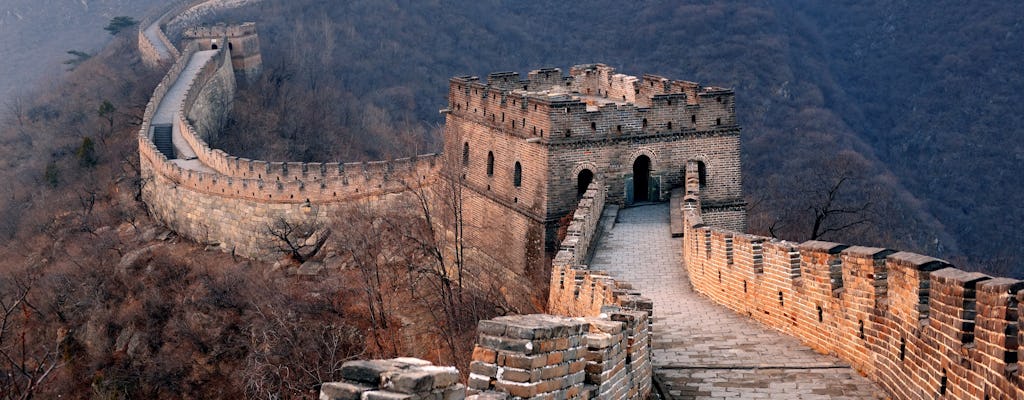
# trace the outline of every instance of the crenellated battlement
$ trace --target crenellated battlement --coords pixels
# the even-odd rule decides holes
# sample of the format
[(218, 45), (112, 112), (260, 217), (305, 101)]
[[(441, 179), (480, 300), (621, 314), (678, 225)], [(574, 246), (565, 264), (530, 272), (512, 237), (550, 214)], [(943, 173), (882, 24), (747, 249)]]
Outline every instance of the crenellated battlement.
[(206, 38), (217, 38), (224, 37), (235, 38), (250, 35), (257, 35), (255, 22), (245, 22), (245, 23), (234, 25), (221, 24), (209, 26), (196, 26), (187, 28), (182, 34), (187, 38), (193, 39)]
[(473, 76), (454, 77), (450, 81), (448, 112), (524, 139), (538, 139), (546, 144), (593, 139), (605, 139), (644, 135), (679, 135), (736, 130), (733, 90), (716, 87), (705, 87), (690, 81), (674, 81), (653, 75), (645, 75), (641, 78), (614, 73), (614, 69), (602, 64), (572, 66), (569, 76), (563, 76), (560, 69), (550, 68), (531, 71), (524, 81), (516, 72), (499, 72), (490, 74), (486, 83)]
[(681, 205), (685, 227), (683, 257), (693, 287), (722, 305), (795, 337), (820, 352), (836, 355), (888, 390), (896, 398), (1024, 398), (1024, 384), (1019, 357), (1021, 316), (1018, 307), (1024, 296), (1024, 282), (958, 270), (942, 260), (923, 255), (886, 249), (817, 241), (793, 243), (710, 227), (704, 223), (699, 206), (700, 189), (688, 184), (688, 195)]

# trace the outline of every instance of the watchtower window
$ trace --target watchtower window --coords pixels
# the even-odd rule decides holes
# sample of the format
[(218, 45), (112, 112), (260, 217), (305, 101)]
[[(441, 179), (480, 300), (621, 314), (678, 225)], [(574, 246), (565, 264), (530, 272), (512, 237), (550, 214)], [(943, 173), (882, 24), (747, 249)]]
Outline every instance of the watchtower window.
[(515, 162), (514, 170), (513, 183), (515, 187), (520, 187), (522, 182), (522, 167), (519, 161)]
[(592, 122), (590, 125), (592, 131), (596, 131), (596, 122)]
[(228, 42), (228, 48), (229, 50), (233, 50), (233, 44), (230, 42)]
[(671, 130), (672, 128), (672, 122), (670, 121), (668, 122), (667, 122), (666, 126), (668, 130)]
[(532, 126), (532, 134), (536, 135), (537, 131), (537, 129), (535, 125), (533, 128)]
[(566, 129), (565, 134), (566, 137), (571, 137), (571, 129)]
[(618, 133), (622, 133), (622, 126), (617, 124), (616, 129)]
[(501, 121), (504, 122), (505, 120), (505, 114), (503, 111), (501, 115), (502, 116)]
[(648, 125), (648, 121), (645, 117), (642, 121), (642, 126), (643, 128), (647, 128)]
[(692, 124), (696, 124), (697, 120), (695, 113), (694, 115), (691, 115), (691, 122)]
[(465, 142), (463, 148), (462, 158), (462, 162), (463, 166), (468, 166), (469, 162), (469, 146), (468, 142)]
[(513, 120), (511, 123), (512, 130), (513, 129), (517, 128), (516, 127), (516, 121)]
[(487, 166), (486, 171), (488, 177), (493, 176), (494, 170), (494, 157), (493, 152), (489, 151), (488, 154), (487, 162)]
[(716, 126), (721, 125), (721, 118), (716, 118)]

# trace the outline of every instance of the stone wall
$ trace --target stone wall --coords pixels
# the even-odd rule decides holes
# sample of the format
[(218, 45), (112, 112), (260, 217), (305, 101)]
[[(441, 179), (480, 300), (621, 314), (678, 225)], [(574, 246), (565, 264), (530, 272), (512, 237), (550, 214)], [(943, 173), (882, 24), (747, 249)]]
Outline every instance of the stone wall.
[[(441, 166), (438, 155), (431, 154), (397, 160), (362, 163), (301, 163), (271, 162), (234, 157), (220, 150), (210, 148), (206, 140), (218, 133), (235, 93), (234, 64), (230, 49), (221, 47), (190, 83), (174, 122), (184, 139), (195, 151), (201, 167), (187, 167), (175, 160), (170, 160), (157, 150), (149, 136), (151, 121), (157, 107), (202, 43), (190, 41), (154, 91), (145, 113), (139, 135), (139, 147), (143, 198), (156, 218), (184, 236), (203, 243), (217, 244), (227, 251), (253, 258), (268, 259), (277, 256), (277, 241), (269, 233), (269, 227), (278, 221), (286, 221), (290, 224), (326, 223), (341, 217), (349, 205), (367, 203), (401, 206), (410, 191), (429, 186), (436, 182)], [(149, 40), (142, 34), (139, 48), (154, 49), (141, 43)], [(172, 9), (159, 19), (164, 20), (174, 15)], [(240, 26), (241, 34), (255, 28)]]
[(1017, 306), (1024, 298), (1024, 282), (961, 271), (943, 261), (928, 256), (885, 249), (816, 241), (794, 243), (707, 226), (701, 211), (698, 187), (687, 185), (689, 194), (683, 204), (684, 231), (683, 258), (693, 287), (720, 304), (795, 337), (820, 352), (836, 355), (890, 392), (895, 398), (916, 399), (946, 398), (967, 399), (1024, 399), (1024, 379), (1019, 359), (1021, 317)]
[[(652, 389), (650, 318), (653, 303), (606, 275), (588, 270), (582, 263), (597, 237), (605, 196), (604, 184), (594, 181), (581, 199), (555, 262), (557, 267), (552, 277), (549, 312), (558, 315), (540, 314), (509, 316), (482, 321), (478, 324), (478, 338), (469, 367), (468, 390), (464, 393), (442, 390), (444, 399), (498, 399), (647, 399)], [(321, 399), (392, 398), (427, 398), (431, 374), (421, 373), (405, 382), (424, 381), (416, 386), (423, 390), (398, 389), (395, 383), (394, 360), (384, 361), (360, 361), (347, 363), (341, 374), (346, 381), (323, 384)], [(386, 397), (373, 391), (388, 388), (395, 393)], [(431, 390), (440, 391), (435, 384)]]

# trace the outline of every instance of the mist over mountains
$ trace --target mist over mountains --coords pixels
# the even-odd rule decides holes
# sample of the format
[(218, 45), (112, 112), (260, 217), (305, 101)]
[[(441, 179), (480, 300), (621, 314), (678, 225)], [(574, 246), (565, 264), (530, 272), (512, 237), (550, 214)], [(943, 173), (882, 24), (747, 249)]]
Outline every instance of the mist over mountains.
[(76, 49), (92, 54), (110, 40), (110, 35), (102, 29), (115, 16), (129, 16), (140, 20), (151, 7), (164, 2), (156, 0), (2, 0), (0, 4), (0, 71), (4, 71), (0, 83), (0, 105), (17, 94), (28, 91), (39, 85), (45, 85), (61, 75), (66, 66), (61, 63), (73, 57), (65, 52)]

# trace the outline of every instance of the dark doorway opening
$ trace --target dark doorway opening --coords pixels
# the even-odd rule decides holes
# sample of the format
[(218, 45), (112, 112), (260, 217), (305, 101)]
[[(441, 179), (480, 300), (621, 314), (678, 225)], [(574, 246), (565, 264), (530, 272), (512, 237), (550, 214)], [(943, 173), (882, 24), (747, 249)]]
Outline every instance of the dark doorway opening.
[(633, 198), (635, 202), (649, 201), (649, 194), (650, 167), (651, 163), (649, 158), (645, 155), (640, 155), (635, 161), (633, 165), (633, 169), (634, 189)]
[(212, 44), (211, 47), (212, 50), (214, 50), (218, 49), (218, 45), (216, 44)]
[(593, 180), (593, 172), (588, 169), (584, 169), (579, 172), (577, 179), (577, 198), (581, 198), (586, 191), (590, 184)]

